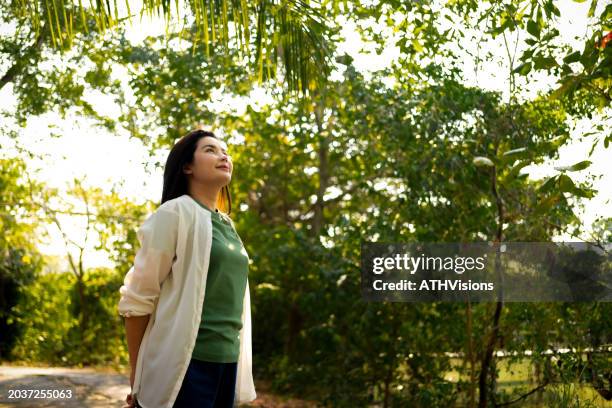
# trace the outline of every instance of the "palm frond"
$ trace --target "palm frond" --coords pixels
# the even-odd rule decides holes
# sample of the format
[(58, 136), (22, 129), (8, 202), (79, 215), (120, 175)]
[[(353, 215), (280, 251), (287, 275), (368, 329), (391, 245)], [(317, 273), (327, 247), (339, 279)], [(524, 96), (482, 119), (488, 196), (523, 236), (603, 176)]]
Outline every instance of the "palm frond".
[[(205, 43), (206, 56), (210, 56), (211, 49), (210, 45), (220, 43), (227, 52), (234, 40), (239, 49), (241, 56), (251, 62), (254, 76), (260, 81), (278, 78), (278, 69), (282, 67), (283, 79), (290, 90), (305, 94), (317, 87), (323, 86), (330, 69), (330, 52), (327, 43), (327, 29), (322, 11), (328, 0), (324, 0), (323, 7), (321, 3), (299, 0), (260, 0), (249, 2), (245, 0), (185, 0), (194, 16), (197, 29), (193, 50), (195, 51), (197, 41)], [(119, 14), (118, 0), (89, 0), (89, 8), (80, 0), (76, 6), (75, 0), (43, 0), (42, 3), (17, 0), (15, 4), (19, 12), (29, 16), (33, 28), (39, 33), (41, 20), (45, 20), (49, 30), (52, 46), (63, 49), (70, 47), (77, 32), (89, 33), (87, 18), (94, 18), (99, 33), (111, 28), (124, 20), (131, 20), (129, 0), (124, 1), (129, 16), (122, 18)], [(171, 17), (180, 16), (179, 0), (174, 0), (175, 8), (171, 7), (172, 0), (142, 0), (141, 19), (144, 14), (163, 17), (166, 23), (165, 31), (168, 39)], [(255, 51), (255, 59), (251, 60), (251, 51)], [(234, 28), (231, 36), (229, 27), (231, 23)], [(333, 9), (339, 0), (329, 0), (334, 3)], [(256, 34), (251, 38), (252, 31)]]

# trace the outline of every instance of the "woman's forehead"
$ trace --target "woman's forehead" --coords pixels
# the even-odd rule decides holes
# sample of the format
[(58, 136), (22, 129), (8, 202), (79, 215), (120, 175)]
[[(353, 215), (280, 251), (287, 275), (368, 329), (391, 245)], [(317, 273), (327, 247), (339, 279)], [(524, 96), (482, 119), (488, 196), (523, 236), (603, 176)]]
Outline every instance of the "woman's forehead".
[(222, 149), (226, 149), (228, 148), (227, 144), (223, 141), (213, 137), (207, 136), (202, 138), (199, 141), (200, 146), (211, 145), (222, 148)]

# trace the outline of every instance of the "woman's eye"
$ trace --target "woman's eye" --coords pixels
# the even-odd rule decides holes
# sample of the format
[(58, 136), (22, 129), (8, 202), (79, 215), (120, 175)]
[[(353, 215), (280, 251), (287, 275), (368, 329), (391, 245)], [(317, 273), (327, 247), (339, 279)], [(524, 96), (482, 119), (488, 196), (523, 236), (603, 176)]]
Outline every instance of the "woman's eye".
[[(209, 148), (205, 148), (205, 152), (209, 152), (216, 153), (216, 150), (214, 148), (208, 147)], [(231, 158), (231, 155), (229, 153), (225, 152), (223, 153), (226, 154), (228, 158)]]

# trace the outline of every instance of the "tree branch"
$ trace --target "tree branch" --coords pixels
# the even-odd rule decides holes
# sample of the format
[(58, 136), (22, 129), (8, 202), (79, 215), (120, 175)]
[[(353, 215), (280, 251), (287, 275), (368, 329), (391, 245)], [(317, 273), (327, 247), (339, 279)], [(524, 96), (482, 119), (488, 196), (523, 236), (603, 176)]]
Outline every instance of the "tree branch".
[(42, 45), (46, 36), (45, 24), (43, 23), (40, 31), (35, 41), (31, 46), (27, 48), (24, 54), (24, 58), (17, 60), (0, 79), (0, 90), (9, 83), (14, 81), (16, 76), (22, 72), (24, 65), (23, 60), (33, 51), (40, 48)]
[(526, 398), (530, 395), (545, 387), (549, 384), (548, 380), (543, 383), (526, 393), (520, 396), (514, 400), (502, 403), (496, 404), (495, 405), (496, 408), (499, 407), (506, 406), (517, 403), (518, 402)]

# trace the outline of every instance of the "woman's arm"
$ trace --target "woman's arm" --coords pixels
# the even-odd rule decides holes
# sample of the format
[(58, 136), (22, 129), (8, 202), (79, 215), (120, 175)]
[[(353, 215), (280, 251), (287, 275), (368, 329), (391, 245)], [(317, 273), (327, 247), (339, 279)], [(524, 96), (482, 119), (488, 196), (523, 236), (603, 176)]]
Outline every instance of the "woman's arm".
[[(130, 364), (131, 368), (130, 385), (133, 391), (138, 356), (142, 341), (151, 314), (154, 313), (155, 303), (160, 294), (162, 283), (171, 271), (173, 261), (176, 259), (176, 250), (178, 233), (179, 215), (176, 210), (166, 207), (160, 207), (156, 212), (149, 216), (137, 231), (137, 236), (140, 246), (135, 256), (133, 266), (126, 274), (123, 284), (119, 289), (121, 295), (118, 305), (118, 313), (123, 316), (126, 330)], [(131, 392), (126, 401), (132, 407)]]
[(149, 321), (150, 315), (145, 315), (143, 316), (139, 316), (125, 317), (125, 326), (126, 330), (128, 347), (130, 366), (131, 366), (130, 385), (133, 390), (137, 359), (142, 339)]
[(171, 271), (172, 265), (176, 257), (176, 251), (178, 236), (179, 214), (170, 210), (160, 208), (148, 218), (144, 222), (138, 230), (137, 235), (140, 245), (134, 259), (133, 265), (124, 278), (123, 285), (118, 289), (121, 295), (118, 305), (118, 311), (121, 316), (128, 317), (151, 315), (154, 311), (155, 303), (161, 292), (161, 285)]

